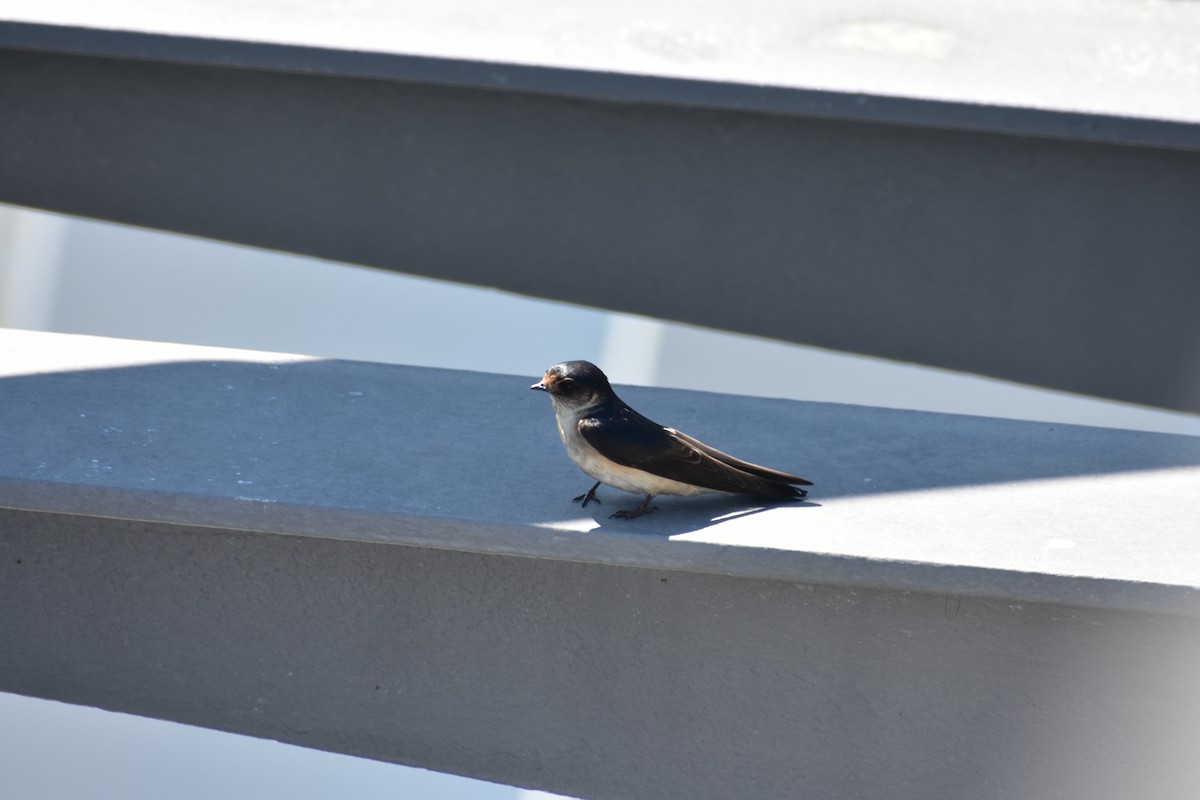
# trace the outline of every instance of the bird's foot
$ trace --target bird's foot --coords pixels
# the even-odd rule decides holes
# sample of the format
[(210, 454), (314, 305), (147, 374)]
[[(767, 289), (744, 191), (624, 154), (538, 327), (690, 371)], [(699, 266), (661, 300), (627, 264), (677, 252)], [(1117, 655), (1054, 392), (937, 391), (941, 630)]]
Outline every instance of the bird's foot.
[(630, 510), (619, 510), (610, 515), (610, 518), (627, 519), (633, 519), (656, 510), (658, 508), (650, 505), (654, 495), (647, 495), (643, 501), (637, 508)]
[(598, 504), (602, 502), (595, 495), (596, 491), (601, 484), (598, 480), (587, 492), (572, 499), (572, 502), (576, 502), (581, 503), (581, 507), (586, 507), (589, 502), (595, 502)]

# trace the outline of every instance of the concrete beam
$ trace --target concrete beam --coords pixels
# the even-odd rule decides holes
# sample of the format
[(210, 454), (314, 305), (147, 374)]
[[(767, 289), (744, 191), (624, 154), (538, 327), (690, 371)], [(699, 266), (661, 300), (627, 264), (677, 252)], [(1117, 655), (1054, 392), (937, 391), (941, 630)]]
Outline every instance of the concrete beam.
[(1002, 797), (1020, 796), (1179, 797), (1200, 781), (1194, 753), (1200, 713), (1200, 492), (1200, 438), (662, 390), (621, 389), (640, 410), (748, 457), (803, 472), (817, 483), (810, 502), (765, 509), (739, 499), (662, 500), (658, 513), (631, 523), (607, 515), (637, 498), (602, 489), (603, 506), (583, 512), (568, 500), (588, 484), (562, 454), (544, 398), (528, 392), (529, 375), (512, 377), (8, 331), (0, 340), (0, 690), (114, 709), (588, 798), (777, 796)]
[[(540, 4), (517, 5), (482, 38), (464, 15), (391, 11), (384, 3), (331, 25), (325, 3), (224, 5), (194, 0), (156, 16), (135, 2), (64, 8), (41, 2), (10, 4), (0, 28), (0, 200), (474, 284), (1174, 409), (1200, 411), (1200, 345), (1193, 298), (1200, 295), (1200, 231), (1189, 212), (1200, 200), (1200, 114), (1188, 66), (1200, 17), (1188, 4), (1155, 5), (1152, 25), (1138, 3), (1078, 11), (1030, 3), (1016, 24), (1009, 3), (968, 22), (934, 6), (910, 20), (850, 24), (778, 3), (733, 7), (708, 41), (687, 4), (664, 4), (644, 31), (618, 11), (546, 16)], [(1050, 37), (1027, 45), (1030, 26)]]

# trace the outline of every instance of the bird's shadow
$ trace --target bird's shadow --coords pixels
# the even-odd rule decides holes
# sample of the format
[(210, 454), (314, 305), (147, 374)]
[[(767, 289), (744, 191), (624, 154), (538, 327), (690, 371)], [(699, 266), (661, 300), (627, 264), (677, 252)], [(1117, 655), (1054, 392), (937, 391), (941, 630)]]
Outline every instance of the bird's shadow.
[(632, 519), (611, 517), (615, 511), (637, 508), (637, 498), (629, 494), (620, 496), (609, 493), (600, 504), (589, 503), (585, 513), (590, 515), (598, 527), (603, 532), (667, 537), (694, 532), (734, 520), (777, 509), (788, 508), (800, 509), (820, 507), (820, 504), (807, 499), (775, 502), (737, 495), (715, 495), (696, 498), (686, 498), (666, 496), (656, 497), (652, 504), (654, 511)]

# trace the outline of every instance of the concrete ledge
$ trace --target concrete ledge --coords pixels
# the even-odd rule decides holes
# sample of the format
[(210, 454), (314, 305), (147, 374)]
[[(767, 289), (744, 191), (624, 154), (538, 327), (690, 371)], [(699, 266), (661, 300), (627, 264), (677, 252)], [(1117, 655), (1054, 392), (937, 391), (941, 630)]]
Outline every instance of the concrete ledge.
[(1190, 111), (1188, 98), (1182, 96), (1160, 116), (1146, 116), (1118, 106), (1099, 113), (1096, 109), (1048, 104), (1036, 94), (1010, 105), (973, 96), (967, 98), (891, 95), (886, 91), (873, 93), (869, 84), (854, 92), (807, 85), (781, 85), (773, 80), (746, 82), (744, 74), (722, 80), (722, 74), (705, 73), (703, 78), (665, 73), (635, 74), (622, 70), (572, 68), (558, 64), (535, 65), (507, 59), (457, 58), (382, 51), (367, 52), (353, 46), (342, 49), (267, 40), (243, 41), (230, 32), (224, 37), (204, 38), (173, 32), (152, 32), (0, 21), (0, 46), (34, 51), (252, 69), (543, 94), (611, 102), (660, 104), (833, 119), (1190, 150), (1200, 149), (1200, 108), (1192, 119), (1173, 115)]
[(6, 4), (0, 30), (0, 201), (584, 304), (1178, 410), (1200, 411), (1200, 364), (1192, 299), (1200, 294), (1200, 232), (1190, 215), (1200, 186), (1200, 113), (1191, 70), (1200, 15), (1191, 4), (1141, 4), (1000, 6), (961, 17), (943, 5), (907, 11), (907, 19), (844, 18), (845, 10), (775, 2), (707, 7), (703, 27), (690, 4), (661, 2), (645, 19), (631, 21), (618, 7), (506, 5), (479, 30), (478, 9), (369, 3), (334, 19), (327, 4), (312, 2), (222, 4), (191, 0), (156, 9), (128, 1), (99, 7), (24, 1)]
[(808, 474), (818, 483), (810, 502), (761, 510), (738, 499), (663, 500), (658, 513), (631, 524), (606, 518), (631, 496), (604, 490), (600, 514), (583, 513), (568, 500), (588, 482), (562, 454), (544, 398), (527, 392), (529, 379), (6, 330), (0, 346), (0, 690), (104, 707), (585, 797), (713, 797), (781, 795), (998, 798), (1011, 796), (1178, 797), (1200, 779), (1193, 754), (1200, 706), (1200, 550), (1193, 535), (1200, 512), (1200, 438), (658, 390), (622, 390), (643, 411), (747, 456)]

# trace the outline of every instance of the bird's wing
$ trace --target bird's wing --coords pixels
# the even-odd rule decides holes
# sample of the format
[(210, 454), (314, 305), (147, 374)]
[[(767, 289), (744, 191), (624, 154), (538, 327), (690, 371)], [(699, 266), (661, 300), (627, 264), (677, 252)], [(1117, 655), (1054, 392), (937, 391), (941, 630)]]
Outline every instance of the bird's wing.
[(667, 432), (698, 450), (728, 465), (749, 473), (772, 480), (799, 485), (812, 485), (812, 482), (804, 478), (744, 461), (714, 448), (677, 430), (670, 428), (665, 428)]
[(612, 412), (583, 417), (578, 423), (579, 432), (588, 443), (602, 455), (619, 464), (678, 481), (718, 491), (786, 499), (802, 496), (800, 491), (789, 485), (787, 480), (754, 473), (738, 466), (745, 463), (721, 453), (734, 464), (712, 455), (719, 452), (671, 429), (665, 429), (626, 407)]

